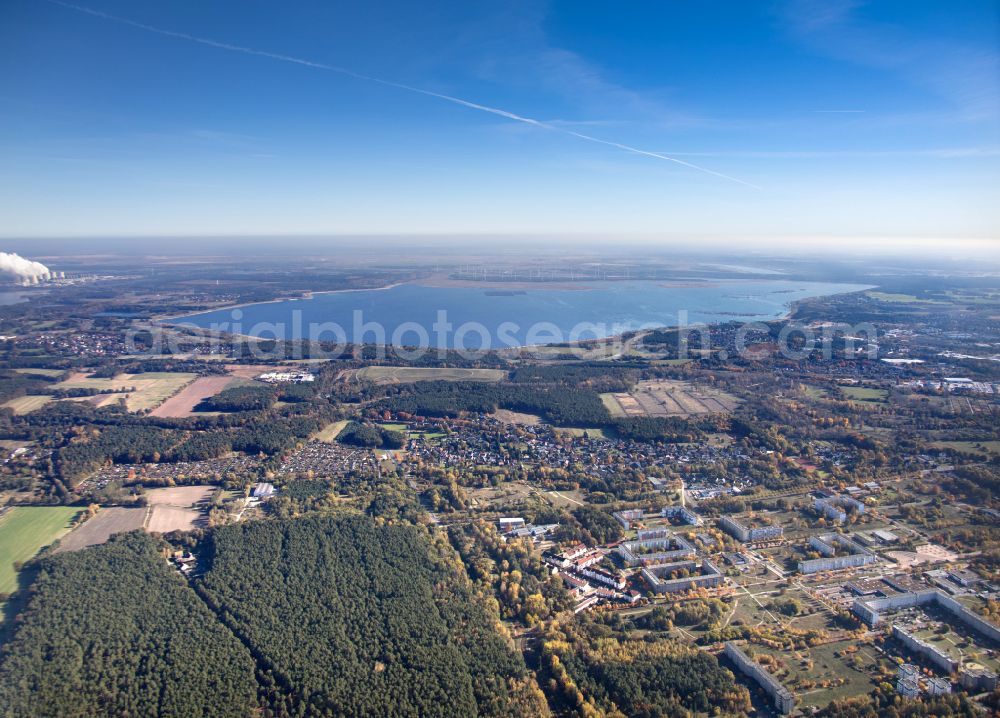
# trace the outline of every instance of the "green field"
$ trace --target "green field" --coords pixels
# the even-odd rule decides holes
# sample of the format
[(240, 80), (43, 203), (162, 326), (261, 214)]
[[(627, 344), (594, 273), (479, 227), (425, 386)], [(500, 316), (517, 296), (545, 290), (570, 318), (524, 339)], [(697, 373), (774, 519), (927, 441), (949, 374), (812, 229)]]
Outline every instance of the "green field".
[(5, 408), (9, 408), (17, 415), (23, 415), (41, 408), (52, 400), (52, 396), (42, 395), (26, 395), (8, 401), (2, 405)]
[(600, 399), (612, 417), (617, 418), (621, 418), (626, 416), (626, 414), (614, 397), (614, 395), (609, 393), (600, 394)]
[(883, 402), (888, 396), (888, 391), (883, 389), (851, 386), (842, 386), (840, 389), (848, 399), (859, 401), (876, 402)]
[(607, 438), (601, 428), (555, 428), (554, 431), (558, 434), (563, 434), (575, 437), (582, 437), (585, 433), (589, 438), (596, 439), (605, 439)]
[(358, 380), (365, 380), (380, 384), (408, 383), (422, 381), (440, 380), (445, 381), (476, 381), (497, 382), (507, 377), (507, 372), (497, 369), (461, 368), (408, 367), (372, 366), (354, 370), (352, 378)]
[(920, 299), (913, 295), (897, 293), (887, 293), (875, 291), (870, 291), (865, 294), (871, 298), (882, 302), (891, 303), (906, 303), (929, 304), (948, 304), (940, 300)]
[(67, 370), (63, 369), (33, 368), (18, 368), (13, 370), (20, 374), (50, 377), (59, 377), (66, 373)]
[(406, 432), (407, 430), (407, 425), (402, 423), (379, 423), (378, 425), (382, 428), (389, 431)]
[[(879, 664), (878, 658), (868, 649), (857, 652), (860, 670), (852, 665), (851, 659), (839, 655), (845, 647), (856, 645), (849, 641), (822, 645), (799, 652), (777, 651), (759, 645), (752, 646), (758, 655), (769, 654), (784, 663), (784, 669), (776, 676), (782, 684), (792, 689), (799, 697), (799, 704), (805, 707), (820, 707), (828, 705), (831, 701), (864, 694), (872, 691), (873, 685), (867, 671), (874, 671)], [(814, 685), (806, 687), (799, 685), (799, 681), (812, 681)], [(802, 659), (813, 662), (806, 664)]]
[(931, 444), (932, 447), (943, 449), (952, 449), (963, 452), (980, 455), (985, 457), (991, 455), (1000, 455), (1000, 440), (995, 440), (991, 441), (938, 441)]
[(348, 422), (346, 419), (329, 424), (317, 433), (313, 438), (318, 441), (326, 443), (332, 443), (346, 426)]
[(829, 398), (829, 393), (826, 388), (810, 385), (804, 385), (805, 393), (812, 399), (816, 400)]
[(198, 374), (182, 372), (148, 372), (139, 374), (121, 374), (111, 378), (97, 378), (78, 373), (55, 385), (55, 389), (65, 390), (72, 389), (92, 389), (97, 391), (127, 393), (128, 397), (126, 401), (127, 407), (130, 411), (150, 410), (158, 406), (197, 378)]
[(0, 593), (12, 593), (17, 587), (16, 572), (13, 565), (16, 562), (23, 562), (35, 556), (40, 549), (50, 544), (70, 529), (70, 522), (80, 509), (76, 507), (13, 507), (0, 517)]

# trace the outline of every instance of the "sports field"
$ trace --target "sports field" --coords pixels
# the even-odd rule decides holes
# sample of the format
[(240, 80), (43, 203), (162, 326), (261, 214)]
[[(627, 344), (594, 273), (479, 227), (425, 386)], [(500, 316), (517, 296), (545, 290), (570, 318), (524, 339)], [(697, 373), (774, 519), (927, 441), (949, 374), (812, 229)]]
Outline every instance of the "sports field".
[(153, 372), (138, 374), (121, 374), (112, 378), (93, 378), (82, 372), (76, 372), (65, 380), (55, 385), (55, 389), (91, 389), (116, 393), (126, 397), (126, 406), (131, 411), (140, 411), (154, 409), (197, 378), (198, 374), (179, 372)]
[(71, 521), (81, 509), (77, 507), (14, 507), (7, 510), (0, 518), (0, 593), (11, 593), (17, 588), (16, 572), (14, 568), (14, 562), (23, 562), (35, 556), (39, 550), (69, 531)]
[(409, 367), (371, 366), (351, 371), (345, 372), (344, 379), (348, 381), (355, 380), (371, 381), (377, 384), (392, 384), (434, 380), (453, 381), (474, 381), (497, 382), (507, 377), (507, 372), (499, 369), (464, 368)]

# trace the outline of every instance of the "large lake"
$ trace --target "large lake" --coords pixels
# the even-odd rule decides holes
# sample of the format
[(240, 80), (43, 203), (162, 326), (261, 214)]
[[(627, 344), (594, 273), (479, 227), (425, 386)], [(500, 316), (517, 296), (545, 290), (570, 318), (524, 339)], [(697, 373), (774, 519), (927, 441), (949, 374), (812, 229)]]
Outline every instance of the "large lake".
[(309, 339), (472, 349), (486, 345), (493, 348), (539, 344), (610, 336), (641, 328), (736, 321), (765, 321), (783, 317), (796, 300), (867, 289), (869, 285), (777, 280), (720, 280), (697, 285), (649, 281), (580, 283), (579, 289), (527, 288), (445, 288), (406, 284), (384, 289), (320, 293), (308, 299), (270, 302), (176, 318), (175, 323), (266, 338)]

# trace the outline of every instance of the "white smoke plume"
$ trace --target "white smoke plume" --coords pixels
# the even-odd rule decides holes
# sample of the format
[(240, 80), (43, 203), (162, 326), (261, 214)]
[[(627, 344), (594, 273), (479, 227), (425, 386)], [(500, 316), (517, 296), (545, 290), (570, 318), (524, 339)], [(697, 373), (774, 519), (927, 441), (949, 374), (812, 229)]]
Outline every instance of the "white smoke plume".
[(51, 274), (50, 270), (44, 264), (34, 261), (26, 259), (14, 253), (0, 252), (0, 272), (14, 275), (25, 280), (37, 280), (43, 278), (49, 278)]

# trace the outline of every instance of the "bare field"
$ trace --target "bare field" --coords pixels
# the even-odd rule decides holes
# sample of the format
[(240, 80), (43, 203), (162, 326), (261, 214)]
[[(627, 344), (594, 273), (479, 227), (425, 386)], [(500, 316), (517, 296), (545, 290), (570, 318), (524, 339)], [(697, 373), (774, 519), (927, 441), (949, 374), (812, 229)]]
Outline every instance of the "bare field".
[(148, 505), (153, 506), (170, 505), (168, 506), (192, 507), (201, 502), (206, 501), (215, 493), (217, 487), (210, 485), (196, 485), (194, 486), (182, 486), (152, 489), (148, 489), (145, 493)]
[(215, 486), (206, 486), (198, 485), (161, 488), (146, 491), (146, 497), (150, 510), (145, 526), (146, 531), (153, 533), (168, 533), (174, 531), (186, 531), (205, 525), (205, 504), (217, 490)]
[(44, 406), (52, 400), (52, 396), (42, 395), (26, 395), (8, 401), (3, 404), (3, 408), (9, 408), (17, 415), (23, 415), (39, 409)]
[(182, 388), (197, 378), (197, 374), (178, 372), (152, 372), (140, 374), (121, 374), (112, 378), (93, 378), (82, 372), (75, 372), (62, 382), (53, 386), (57, 389), (90, 389), (101, 391), (112, 392), (126, 396), (126, 406), (131, 411), (139, 411), (153, 409), (175, 394)]
[(110, 507), (103, 508), (93, 517), (64, 537), (60, 543), (58, 552), (79, 550), (89, 546), (103, 544), (114, 534), (142, 529), (147, 513), (147, 508), (134, 508)]
[(190, 416), (201, 401), (219, 393), (233, 382), (234, 378), (230, 376), (205, 376), (197, 379), (151, 412), (152, 416), (160, 417), (177, 418)]
[(601, 395), (602, 400), (612, 416), (619, 417), (630, 416), (689, 416), (732, 412), (739, 402), (737, 398), (715, 388), (695, 385), (689, 382), (665, 380), (642, 381), (629, 393), (620, 392)]
[(371, 381), (377, 384), (393, 384), (432, 380), (455, 381), (475, 381), (496, 382), (506, 378), (508, 372), (497, 369), (459, 368), (370, 366), (355, 370), (345, 372), (344, 379), (348, 381), (353, 380), (358, 381), (362, 380)]
[(189, 531), (205, 524), (205, 516), (203, 512), (198, 510), (173, 506), (154, 506), (151, 511), (145, 527), (146, 531), (152, 533), (168, 533), (174, 531)]
[(508, 410), (502, 409), (497, 409), (493, 415), (502, 422), (510, 424), (533, 425), (538, 425), (541, 421), (540, 417), (536, 415)]
[(318, 441), (326, 443), (332, 443), (345, 427), (349, 423), (347, 419), (331, 423), (315, 434), (313, 438)]

